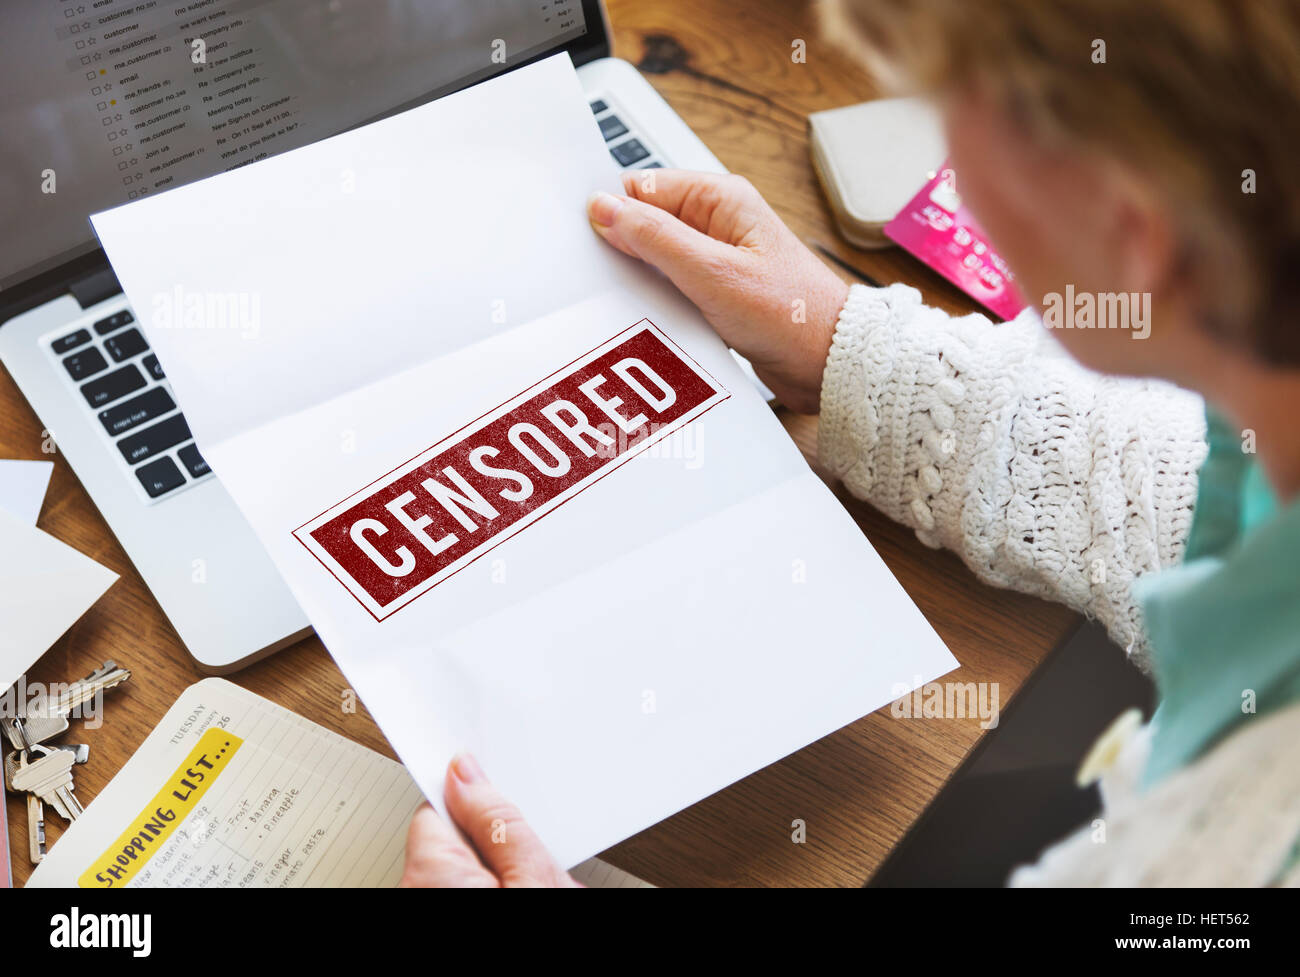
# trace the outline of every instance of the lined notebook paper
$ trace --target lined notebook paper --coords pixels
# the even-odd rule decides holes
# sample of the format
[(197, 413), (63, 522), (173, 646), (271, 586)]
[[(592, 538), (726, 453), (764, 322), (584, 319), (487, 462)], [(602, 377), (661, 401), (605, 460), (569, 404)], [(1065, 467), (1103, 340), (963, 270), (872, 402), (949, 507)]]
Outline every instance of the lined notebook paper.
[[(402, 875), (406, 836), (411, 817), (424, 798), (402, 765), (227, 681), (211, 677), (188, 688), (121, 771), (62, 836), (29, 880), (28, 886), (103, 888), (134, 887), (380, 887), (396, 885)], [(595, 858), (574, 869), (574, 875), (590, 888), (650, 887), (645, 883)]]
[(401, 878), (407, 827), (423, 796), (400, 764), (224, 680), (209, 678), (188, 688), (124, 768), (55, 844), (28, 885), (103, 888), (128, 886), (219, 887), (392, 886)]

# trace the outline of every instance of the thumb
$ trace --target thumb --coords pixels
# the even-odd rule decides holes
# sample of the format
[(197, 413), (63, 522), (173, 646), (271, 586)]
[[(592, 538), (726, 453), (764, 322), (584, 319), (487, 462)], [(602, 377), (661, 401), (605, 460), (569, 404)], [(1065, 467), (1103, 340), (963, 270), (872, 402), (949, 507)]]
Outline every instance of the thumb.
[(444, 785), (444, 796), (449, 813), (464, 832), (484, 863), (506, 887), (536, 886), (553, 887), (576, 887), (577, 883), (556, 863), (539, 838), (525, 821), (521, 812), (490, 783), (473, 757), (461, 753), (450, 763)]
[(690, 297), (702, 278), (707, 278), (711, 267), (716, 268), (719, 261), (725, 259), (730, 247), (700, 232), (659, 207), (625, 196), (598, 191), (588, 199), (588, 216), (594, 230), (620, 251), (642, 260), (663, 272), (681, 290)]

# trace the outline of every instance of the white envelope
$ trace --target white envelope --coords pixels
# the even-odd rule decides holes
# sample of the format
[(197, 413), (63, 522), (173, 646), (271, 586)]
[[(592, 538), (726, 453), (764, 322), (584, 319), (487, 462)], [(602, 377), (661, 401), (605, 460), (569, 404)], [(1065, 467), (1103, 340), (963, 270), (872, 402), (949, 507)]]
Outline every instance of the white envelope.
[[(253, 525), (333, 656), (430, 799), (440, 806), (445, 765), (457, 750), (472, 749), (491, 778), (517, 802), (561, 861), (571, 865), (952, 669), (956, 663), (837, 501), (814, 474), (706, 322), (661, 277), (603, 244), (587, 225), (584, 200), (596, 188), (618, 189), (619, 180), (566, 56), (535, 64), (383, 122), (94, 217), (94, 225), (185, 410), (205, 456)], [(476, 527), (493, 545), (467, 555), (397, 609), (362, 599), (367, 588), (311, 543), (313, 522), (417, 463), (433, 446), (454, 441), (593, 353), (647, 332), (713, 386), (706, 407), (656, 441), (628, 450), (597, 479), (491, 537), (497, 522)]]
[(116, 574), (42, 531), (25, 523), (7, 510), (0, 509), (0, 692), (7, 690), (102, 594), (118, 578)]

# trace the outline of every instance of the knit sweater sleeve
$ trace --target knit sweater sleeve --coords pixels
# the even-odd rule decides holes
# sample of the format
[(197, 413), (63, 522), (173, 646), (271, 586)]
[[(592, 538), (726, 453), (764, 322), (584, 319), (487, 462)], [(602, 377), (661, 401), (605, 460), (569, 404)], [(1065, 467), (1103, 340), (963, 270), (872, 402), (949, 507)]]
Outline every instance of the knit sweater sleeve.
[(819, 451), (823, 465), (853, 493), (914, 530), (925, 544), (953, 549), (986, 582), (1059, 601), (1102, 622), (1113, 639), (1145, 666), (1145, 646), (1139, 610), (1131, 594), (1133, 579), (1180, 560), (1191, 522), (1199, 468), (1206, 452), (1204, 412), (1200, 398), (1165, 383), (1101, 377), (1074, 363), (1030, 311), (1000, 326), (978, 315), (955, 318), (922, 304), (917, 290), (896, 284), (879, 290), (855, 285), (839, 318), (822, 384)]

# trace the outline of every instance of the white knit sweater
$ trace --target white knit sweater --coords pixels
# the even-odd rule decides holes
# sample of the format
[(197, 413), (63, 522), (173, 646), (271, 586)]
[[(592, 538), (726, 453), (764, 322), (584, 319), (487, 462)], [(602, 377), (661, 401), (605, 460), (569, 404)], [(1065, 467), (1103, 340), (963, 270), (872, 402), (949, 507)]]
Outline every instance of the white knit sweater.
[(1201, 399), (1166, 383), (1102, 377), (1078, 365), (1059, 347), (1031, 311), (998, 326), (979, 314), (956, 318), (922, 304), (916, 289), (896, 284), (879, 290), (854, 285), (839, 320), (823, 379), (819, 441), (821, 461), (853, 494), (914, 529), (923, 543), (954, 549), (985, 582), (1057, 600), (1100, 621), (1141, 667), (1147, 667), (1140, 611), (1130, 593), (1133, 578), (1179, 561), (1190, 526), (1199, 469), (1207, 451)]
[[(1203, 406), (1197, 397), (1162, 383), (1104, 378), (1076, 365), (1030, 312), (996, 327), (981, 315), (955, 319), (922, 304), (916, 290), (897, 285), (879, 290), (854, 285), (840, 318), (828, 359), (821, 395), (820, 450), (822, 461), (853, 493), (915, 530), (926, 544), (951, 548), (986, 582), (1058, 600), (1103, 622), (1111, 635), (1145, 668), (1146, 651), (1140, 614), (1129, 588), (1134, 578), (1180, 560), (1189, 530), (1200, 466), (1207, 452)], [(1300, 705), (1239, 728), (1207, 754), (1144, 793), (1137, 786), (1149, 749), (1150, 727), (1130, 732), (1102, 774), (1103, 811), (1099, 818), (1012, 876), (1013, 885), (1300, 885), (1295, 846), (1300, 833), (1300, 766), (1290, 760), (1300, 728)]]

